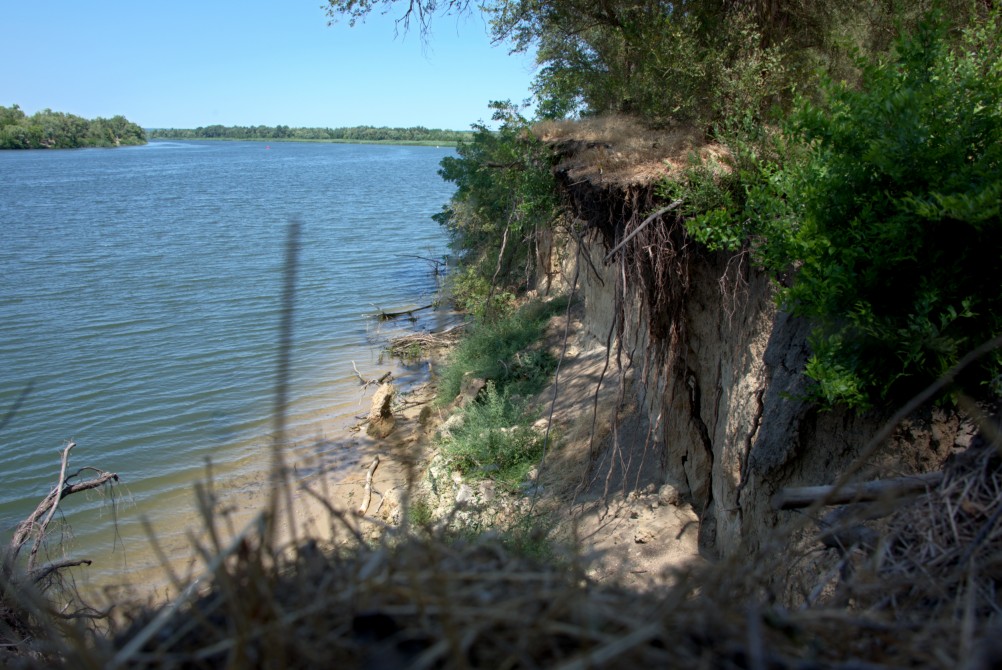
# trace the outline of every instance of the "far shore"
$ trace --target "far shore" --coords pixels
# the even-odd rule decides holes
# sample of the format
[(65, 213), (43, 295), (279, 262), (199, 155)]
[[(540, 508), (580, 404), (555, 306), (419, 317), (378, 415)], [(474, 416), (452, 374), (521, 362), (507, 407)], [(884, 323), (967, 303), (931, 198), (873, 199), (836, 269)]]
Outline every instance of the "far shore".
[(287, 143), (318, 143), (351, 144), (361, 145), (366, 144), (404, 146), (448, 147), (455, 148), (461, 144), (455, 141), (402, 140), (371, 140), (327, 139), (279, 138), (239, 138), (217, 137), (210, 138), (206, 137), (191, 138), (187, 137), (161, 137), (150, 138), (149, 142), (174, 141), (246, 142)]

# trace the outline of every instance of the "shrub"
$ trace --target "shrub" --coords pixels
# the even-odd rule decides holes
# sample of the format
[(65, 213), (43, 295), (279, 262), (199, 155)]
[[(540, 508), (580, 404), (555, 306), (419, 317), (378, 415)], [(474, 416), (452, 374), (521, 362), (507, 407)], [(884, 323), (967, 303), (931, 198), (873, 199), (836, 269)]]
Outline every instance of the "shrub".
[[(920, 23), (914, 34), (897, 40), (893, 58), (858, 61), (861, 86), (826, 81), (819, 103), (800, 99), (782, 135), (756, 137), (741, 132), (731, 135), (729, 165), (694, 162), (681, 181), (661, 186), (663, 197), (685, 197), (687, 231), (712, 249), (734, 250), (749, 244), (757, 263), (785, 283), (779, 297), (792, 312), (815, 322), (806, 374), (815, 382), (815, 397), (825, 403), (864, 407), (912, 393), (944, 373), (969, 351), (1002, 331), (1002, 107), (1002, 52), (999, 11), (988, 20), (971, 26), (952, 47), (946, 24), (932, 18)], [(1000, 357), (996, 355), (964, 378), (999, 390)]]
[[(949, 46), (944, 25), (931, 18), (920, 25), (914, 36), (899, 40), (894, 59), (861, 64), (863, 85), (859, 90), (829, 82), (824, 105), (804, 103), (793, 118), (793, 131), (814, 149), (809, 164), (796, 179), (803, 220), (801, 232), (803, 265), (785, 299), (794, 312), (815, 320), (814, 353), (808, 368), (825, 400), (863, 405), (930, 382), (956, 364), (961, 356), (1002, 331), (1002, 106), (1002, 50), (1000, 13), (988, 21), (967, 30), (956, 49)], [(969, 379), (989, 383), (999, 370), (997, 356)]]
[(463, 422), (443, 440), (443, 448), (452, 465), (465, 474), (487, 476), (512, 488), (517, 486), (542, 453), (543, 438), (531, 425), (533, 418), (529, 413), (526, 402), (510, 396), (508, 392), (500, 390), (494, 382), (488, 382), (479, 399), (465, 409)]
[(447, 209), (433, 217), (450, 232), (452, 246), (460, 256), (464, 270), (455, 283), (455, 291), (460, 305), (469, 312), (480, 315), (490, 315), (509, 304), (514, 294), (534, 283), (536, 264), (536, 236), (538, 231), (552, 227), (561, 210), (552, 169), (553, 158), (548, 149), (529, 132), (529, 123), (510, 102), (493, 102), (494, 120), (500, 122), (499, 130), (493, 131), (482, 124), (474, 125), (473, 141), (457, 147), (458, 157), (447, 157), (442, 160), (440, 174), (458, 187)]

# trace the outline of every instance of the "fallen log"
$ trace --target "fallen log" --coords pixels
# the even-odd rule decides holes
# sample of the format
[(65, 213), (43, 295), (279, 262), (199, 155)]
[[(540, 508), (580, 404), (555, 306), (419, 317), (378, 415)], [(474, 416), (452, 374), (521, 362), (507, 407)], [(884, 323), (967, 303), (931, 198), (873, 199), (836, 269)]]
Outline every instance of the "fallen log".
[(367, 472), (363, 495), (362, 502), (359, 508), (356, 512), (358, 516), (365, 516), (371, 500), (372, 482), (374, 472), (379, 463), (379, 456), (376, 455)]
[(841, 505), (859, 502), (867, 502), (877, 500), (886, 496), (898, 496), (919, 493), (939, 484), (943, 477), (943, 472), (933, 472), (917, 475), (845, 485), (840, 487), (828, 485), (824, 486), (794, 487), (781, 489), (772, 499), (772, 507), (777, 510), (786, 510), (806, 508), (820, 501), (825, 505)]
[(381, 310), (379, 312), (376, 316), (379, 321), (383, 321), (392, 320), (402, 316), (412, 316), (414, 312), (416, 312), (434, 308), (435, 304), (431, 304), (423, 306), (395, 312), (388, 312)]

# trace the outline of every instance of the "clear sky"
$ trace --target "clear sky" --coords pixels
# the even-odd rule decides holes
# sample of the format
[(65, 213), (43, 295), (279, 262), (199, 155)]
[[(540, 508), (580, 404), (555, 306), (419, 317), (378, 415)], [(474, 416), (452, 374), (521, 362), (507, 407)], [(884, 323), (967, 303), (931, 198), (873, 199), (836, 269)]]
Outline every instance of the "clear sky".
[(530, 55), (509, 55), (507, 46), (491, 46), (483, 18), (437, 18), (427, 44), (423, 44), (416, 30), (395, 36), (392, 17), (377, 14), (351, 29), (344, 20), (330, 27), (321, 0), (182, 0), (159, 2), (113, 0), (28, 2), (8, 0), (0, 3), (0, 25), (7, 65), (0, 70), (0, 105), (19, 104), (28, 115), (45, 107), (89, 118), (121, 114), (142, 126), (189, 128), (211, 124), (328, 127), (364, 125), (468, 129), (471, 123), (490, 119), (489, 101), (509, 99), (516, 103), (528, 98), (534, 63)]

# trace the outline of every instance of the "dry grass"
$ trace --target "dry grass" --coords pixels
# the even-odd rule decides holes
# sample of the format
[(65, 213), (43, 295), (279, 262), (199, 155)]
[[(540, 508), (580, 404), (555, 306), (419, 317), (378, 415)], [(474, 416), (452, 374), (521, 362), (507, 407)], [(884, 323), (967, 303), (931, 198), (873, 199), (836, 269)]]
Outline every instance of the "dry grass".
[[(560, 561), (543, 563), (511, 552), (496, 534), (464, 539), (428, 529), (389, 529), (378, 542), (366, 542), (349, 515), (331, 510), (330, 518), (345, 544), (327, 551), (308, 541), (287, 552), (269, 546), (261, 522), (230, 543), (201, 548), (211, 569), (202, 586), (172, 604), (132, 612), (131, 623), (105, 636), (72, 635), (64, 644), (15, 659), (25, 667), (254, 668), (358, 667), (363, 668), (588, 668), (600, 667), (763, 668), (989, 667), (991, 650), (977, 644), (997, 620), (1002, 534), (997, 523), (1002, 513), (1002, 460), (996, 445), (983, 444), (951, 465), (941, 486), (899, 508), (886, 527), (886, 539), (875, 552), (862, 547), (843, 547), (834, 586), (811, 604), (783, 602), (773, 560), (735, 559), (677, 574), (672, 586), (659, 591), (637, 592), (587, 579), (587, 566), (575, 551), (567, 550)], [(771, 550), (782, 552), (790, 536), (780, 534)], [(816, 584), (823, 584), (832, 575), (815, 575)], [(782, 553), (790, 563), (802, 557)]]
[(596, 184), (631, 186), (651, 184), (664, 177), (677, 175), (689, 165), (691, 155), (697, 155), (706, 160), (714, 159), (725, 166), (729, 160), (726, 148), (714, 142), (707, 142), (702, 131), (692, 127), (657, 129), (648, 127), (633, 117), (610, 115), (573, 121), (553, 121), (541, 122), (534, 127), (534, 133), (545, 143), (557, 146), (564, 159), (559, 169), (566, 170), (574, 181), (586, 179)]

